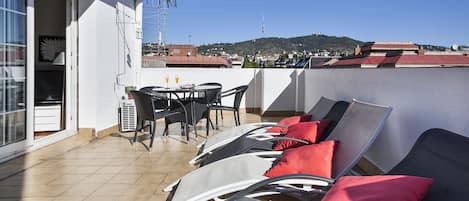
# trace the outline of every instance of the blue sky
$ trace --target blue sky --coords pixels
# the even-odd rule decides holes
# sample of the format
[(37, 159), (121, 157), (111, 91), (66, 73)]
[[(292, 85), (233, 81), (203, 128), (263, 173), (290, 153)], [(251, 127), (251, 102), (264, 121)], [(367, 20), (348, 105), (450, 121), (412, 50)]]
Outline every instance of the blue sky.
[[(237, 42), (262, 37), (288, 37), (305, 35), (316, 33), (338, 36), (345, 36), (364, 41), (411, 41), (417, 43), (431, 44), (449, 46), (453, 44), (462, 44), (469, 45), (469, 1), (465, 0), (331, 0), (324, 1), (314, 0), (177, 0), (177, 8), (170, 8), (168, 12), (166, 43), (186, 44), (190, 41), (195, 44), (203, 44), (221, 42)], [(156, 18), (152, 16), (152, 11), (144, 8), (144, 22), (143, 29), (145, 42), (156, 40)], [(261, 32), (262, 15), (265, 20), (265, 33)]]

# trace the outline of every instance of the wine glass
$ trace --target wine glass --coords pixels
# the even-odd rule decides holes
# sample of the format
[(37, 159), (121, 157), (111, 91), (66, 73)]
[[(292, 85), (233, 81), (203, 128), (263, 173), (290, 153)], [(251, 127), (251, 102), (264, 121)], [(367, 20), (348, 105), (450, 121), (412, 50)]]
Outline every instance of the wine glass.
[(165, 78), (166, 88), (169, 88), (168, 85), (169, 87), (169, 83), (170, 79), (168, 75), (167, 74)]
[(179, 75), (176, 75), (175, 78), (176, 85), (179, 86), (179, 83), (180, 79)]

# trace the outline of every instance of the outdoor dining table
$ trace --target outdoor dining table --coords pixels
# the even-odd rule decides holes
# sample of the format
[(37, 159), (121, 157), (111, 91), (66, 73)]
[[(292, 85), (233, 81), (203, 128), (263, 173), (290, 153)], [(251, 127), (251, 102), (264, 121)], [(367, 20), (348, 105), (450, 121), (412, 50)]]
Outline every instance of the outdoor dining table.
[[(161, 94), (169, 94), (171, 99), (172, 95), (173, 95), (181, 102), (189, 102), (190, 104), (190, 114), (192, 126), (194, 127), (194, 133), (196, 137), (198, 136), (196, 127), (197, 121), (195, 115), (195, 106), (194, 108), (196, 97), (197, 99), (196, 94), (202, 94), (209, 90), (220, 89), (222, 88), (219, 86), (215, 86), (203, 85), (205, 86), (183, 87), (177, 87), (157, 88), (153, 88), (152, 91)], [(183, 110), (187, 112), (187, 108), (184, 103), (183, 105), (182, 103)], [(187, 130), (186, 130), (187, 140), (189, 135), (187, 131)], [(187, 126), (184, 128), (187, 129)]]

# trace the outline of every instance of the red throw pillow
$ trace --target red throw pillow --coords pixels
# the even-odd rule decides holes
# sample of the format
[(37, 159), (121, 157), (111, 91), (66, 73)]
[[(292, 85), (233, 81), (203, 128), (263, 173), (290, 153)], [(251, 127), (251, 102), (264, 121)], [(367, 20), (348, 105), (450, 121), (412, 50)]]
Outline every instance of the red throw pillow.
[[(294, 116), (285, 118), (281, 120), (277, 123), (277, 125), (282, 126), (289, 126), (302, 122), (307, 122), (311, 120), (312, 116), (313, 115), (305, 115), (303, 116)], [(266, 130), (268, 131), (265, 132), (272, 133), (285, 133), (287, 132), (287, 128), (273, 127)]]
[(337, 141), (324, 141), (318, 144), (307, 145), (292, 149), (286, 150), (283, 155), (279, 162), (270, 169), (264, 175), (268, 177), (273, 177), (285, 175), (290, 174), (307, 174), (329, 178), (333, 177), (332, 176), (332, 170), (333, 156)]
[(377, 201), (375, 200), (384, 201), (421, 201), (425, 196), (433, 181), (432, 179), (412, 176), (393, 176), (345, 176), (340, 178), (336, 183), (328, 192), (322, 200), (323, 201)]
[[(306, 141), (311, 144), (316, 143), (323, 133), (326, 128), (330, 124), (331, 120), (325, 119), (324, 120), (309, 122), (305, 122), (292, 125), (288, 127), (288, 131), (285, 136), (286, 137), (298, 139)], [(273, 150), (278, 151), (296, 147), (300, 146), (305, 144), (299, 142), (288, 140), (281, 140), (274, 146)]]

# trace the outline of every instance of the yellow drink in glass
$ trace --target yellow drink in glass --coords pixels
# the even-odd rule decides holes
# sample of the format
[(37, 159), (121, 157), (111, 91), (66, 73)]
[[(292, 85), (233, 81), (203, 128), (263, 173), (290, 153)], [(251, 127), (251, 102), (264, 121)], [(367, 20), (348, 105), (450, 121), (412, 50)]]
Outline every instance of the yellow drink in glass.
[(176, 76), (175, 79), (176, 84), (178, 85), (180, 80), (179, 76)]
[(168, 88), (169, 80), (170, 79), (169, 76), (166, 76), (165, 78), (166, 88)]

